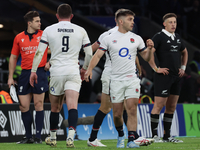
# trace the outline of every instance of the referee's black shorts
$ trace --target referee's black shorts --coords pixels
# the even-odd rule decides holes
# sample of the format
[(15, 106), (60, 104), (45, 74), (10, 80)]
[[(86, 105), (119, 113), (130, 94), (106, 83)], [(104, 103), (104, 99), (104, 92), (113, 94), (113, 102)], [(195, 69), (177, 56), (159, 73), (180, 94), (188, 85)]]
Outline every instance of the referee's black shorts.
[(180, 95), (181, 88), (180, 83), (181, 78), (177, 76), (167, 75), (160, 74), (156, 73), (154, 73), (154, 96), (164, 97), (168, 97), (170, 95)]

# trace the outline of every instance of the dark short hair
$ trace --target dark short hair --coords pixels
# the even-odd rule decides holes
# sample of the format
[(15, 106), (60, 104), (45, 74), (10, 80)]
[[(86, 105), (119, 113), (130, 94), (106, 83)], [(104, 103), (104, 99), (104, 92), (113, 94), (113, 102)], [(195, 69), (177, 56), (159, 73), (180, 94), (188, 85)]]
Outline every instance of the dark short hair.
[(71, 6), (68, 4), (62, 4), (58, 6), (57, 10), (57, 14), (58, 14), (60, 18), (69, 18), (71, 16), (72, 12)]
[(33, 21), (33, 18), (36, 17), (40, 16), (38, 12), (36, 11), (30, 11), (24, 15), (24, 19), (27, 24), (29, 21)]
[(163, 21), (164, 21), (169, 18), (173, 17), (177, 18), (177, 15), (174, 13), (168, 13), (163, 16)]
[(118, 9), (115, 14), (115, 18), (116, 20), (121, 16), (125, 16), (130, 15), (135, 16), (135, 13), (128, 9)]

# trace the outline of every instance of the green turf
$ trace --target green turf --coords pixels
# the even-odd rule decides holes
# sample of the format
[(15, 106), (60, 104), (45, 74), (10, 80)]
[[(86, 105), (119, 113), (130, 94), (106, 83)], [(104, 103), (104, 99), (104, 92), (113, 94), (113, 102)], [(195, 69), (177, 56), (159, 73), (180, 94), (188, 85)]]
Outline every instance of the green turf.
[[(80, 150), (87, 149), (93, 150), (100, 149), (107, 150), (116, 149), (116, 144), (117, 140), (102, 140), (101, 142), (107, 146), (106, 148), (94, 147), (88, 147), (86, 143), (86, 141), (75, 141), (75, 148), (66, 148), (66, 142), (64, 141), (58, 141), (57, 143), (57, 147), (53, 148), (45, 144), (45, 142), (42, 143), (44, 144), (24, 144), (6, 143), (0, 143), (0, 150), (51, 150), (70, 149)], [(161, 150), (200, 150), (200, 138), (198, 137), (180, 137), (177, 139), (180, 139), (184, 141), (184, 143), (175, 144), (171, 143), (153, 143), (152, 145), (146, 146), (142, 146), (138, 149), (156, 150), (160, 149)], [(127, 141), (127, 139), (125, 143), (126, 145)]]

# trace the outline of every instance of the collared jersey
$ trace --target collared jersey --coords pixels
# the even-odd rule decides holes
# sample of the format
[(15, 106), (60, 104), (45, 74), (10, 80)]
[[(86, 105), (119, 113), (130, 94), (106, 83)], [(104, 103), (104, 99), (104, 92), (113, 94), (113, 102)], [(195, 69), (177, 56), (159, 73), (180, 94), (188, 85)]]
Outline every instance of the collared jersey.
[[(21, 52), (22, 61), (21, 59), (21, 65), (22, 69), (24, 69), (28, 70), (32, 68), (33, 59), (39, 43), (43, 32), (42, 30), (37, 30), (32, 36), (31, 40), (30, 38), (30, 34), (25, 31), (22, 32), (17, 35), (14, 39), (13, 45), (12, 49), (11, 54), (16, 55), (18, 56)], [(44, 67), (47, 61), (47, 49), (46, 49), (43, 57), (39, 65), (39, 67)]]
[[(103, 73), (109, 75), (110, 75), (111, 69), (111, 64), (110, 57), (109, 57), (107, 52), (105, 53), (106, 57), (106, 61), (105, 61)], [(103, 39), (107, 36), (118, 30), (118, 26), (115, 26), (115, 27), (101, 34), (98, 39), (97, 43), (100, 45)]]
[(185, 46), (180, 36), (176, 33), (175, 34), (174, 39), (173, 41), (169, 34), (166, 32), (160, 32), (156, 33), (152, 39), (154, 43), (154, 46), (156, 50), (155, 52), (159, 62), (159, 67), (164, 68), (168, 68), (169, 70), (169, 74), (178, 76), (179, 69), (181, 66), (181, 53), (185, 48)]
[(51, 63), (50, 72), (51, 76), (56, 76), (74, 74), (80, 74), (79, 72), (79, 68), (78, 59), (79, 53), (82, 47), (86, 47), (90, 45), (91, 45), (89, 38), (84, 28), (83, 28), (68, 21), (61, 21), (48, 27), (44, 30), (42, 37), (40, 42), (48, 44), (51, 51), (50, 65)]
[(142, 51), (145, 49), (145, 45), (144, 42), (141, 37), (131, 32), (123, 33), (116, 31), (109, 35), (104, 38), (100, 46), (100, 49), (106, 51), (107, 51), (111, 61), (111, 79), (114, 80), (128, 80), (133, 78), (137, 78), (136, 71), (135, 61), (137, 53), (137, 51), (141, 52)]

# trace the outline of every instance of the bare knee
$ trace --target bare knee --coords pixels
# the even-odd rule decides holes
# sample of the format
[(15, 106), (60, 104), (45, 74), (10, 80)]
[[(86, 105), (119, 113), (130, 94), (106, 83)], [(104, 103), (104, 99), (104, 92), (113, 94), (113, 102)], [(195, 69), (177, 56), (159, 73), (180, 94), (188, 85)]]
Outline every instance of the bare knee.
[(19, 108), (21, 112), (27, 112), (29, 109), (30, 108), (22, 105), (19, 105)]
[(55, 106), (51, 106), (51, 111), (54, 112), (60, 112), (62, 108), (60, 105), (55, 105), (57, 106), (53, 105)]
[(165, 112), (170, 114), (174, 113), (174, 112), (176, 108), (176, 104), (169, 104), (171, 105), (167, 105), (166, 108)]
[(43, 109), (43, 101), (38, 101), (34, 103), (35, 110), (38, 111), (42, 111)]
[(105, 114), (107, 114), (111, 111), (111, 107), (106, 106), (108, 107), (106, 107), (100, 106), (99, 110), (103, 112)]

